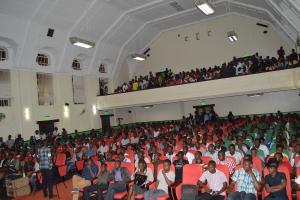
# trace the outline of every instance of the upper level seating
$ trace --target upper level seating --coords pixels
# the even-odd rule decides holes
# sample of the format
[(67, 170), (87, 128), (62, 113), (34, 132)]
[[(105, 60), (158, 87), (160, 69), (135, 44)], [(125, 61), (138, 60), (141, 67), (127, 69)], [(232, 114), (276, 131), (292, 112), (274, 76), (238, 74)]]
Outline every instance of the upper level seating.
[(286, 69), (294, 67), (298, 64), (298, 62), (300, 55), (297, 55), (294, 49), (293, 49), (291, 54), (286, 57), (282, 57), (280, 53), (278, 53), (278, 58), (272, 57), (271, 59), (268, 55), (265, 59), (257, 53), (252, 56), (243, 58), (239, 58), (233, 57), (233, 60), (228, 63), (223, 63), (222, 66), (217, 66), (206, 68), (196, 68), (186, 72), (184, 71), (174, 74), (171, 69), (166, 68), (165, 71), (154, 73), (150, 72), (149, 75), (136, 77), (127, 83), (123, 83), (122, 85), (117, 87), (114, 92), (117, 93), (123, 93), (141, 90), (157, 88), (190, 83), (212, 80), (231, 77), (244, 75), (253, 74)]

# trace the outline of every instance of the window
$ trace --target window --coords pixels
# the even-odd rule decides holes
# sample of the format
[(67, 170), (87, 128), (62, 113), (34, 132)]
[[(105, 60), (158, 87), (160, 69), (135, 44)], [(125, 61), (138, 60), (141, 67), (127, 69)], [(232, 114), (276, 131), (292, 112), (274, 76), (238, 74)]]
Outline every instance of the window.
[(11, 106), (11, 99), (9, 98), (0, 98), (0, 107), (7, 107)]
[(85, 90), (84, 77), (78, 76), (72, 76), (73, 95), (73, 100), (74, 104), (84, 104), (85, 102)]
[(37, 76), (38, 102), (40, 106), (44, 106), (54, 105), (54, 101), (53, 82), (53, 76), (50, 74), (46, 74), (38, 73)]
[(106, 73), (106, 66), (103, 64), (101, 64), (99, 68), (99, 72), (102, 73)]
[(49, 66), (50, 61), (48, 56), (45, 54), (39, 53), (36, 58), (36, 61), (38, 65), (43, 66)]
[(0, 70), (0, 107), (9, 107), (11, 104), (11, 84), (10, 71), (8, 70)]
[(81, 70), (81, 65), (79, 61), (80, 60), (74, 59), (72, 64), (72, 68), (75, 70)]
[(0, 48), (0, 61), (4, 61), (8, 59), (8, 53), (6, 49), (1, 47)]

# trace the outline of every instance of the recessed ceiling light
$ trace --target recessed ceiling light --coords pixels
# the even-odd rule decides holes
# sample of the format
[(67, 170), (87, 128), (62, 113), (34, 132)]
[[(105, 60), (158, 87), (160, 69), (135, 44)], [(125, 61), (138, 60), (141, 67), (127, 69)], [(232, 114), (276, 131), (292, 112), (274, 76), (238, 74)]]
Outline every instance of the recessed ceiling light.
[(264, 93), (256, 93), (252, 94), (247, 94), (248, 97), (258, 97), (264, 95)]
[(204, 14), (209, 15), (213, 14), (215, 11), (211, 6), (211, 5), (206, 2), (208, 1), (202, 0), (196, 0), (195, 3), (195, 4), (197, 7), (197, 8), (201, 10)]
[(73, 45), (78, 46), (84, 48), (88, 48), (86, 49), (90, 48), (92, 48), (96, 45), (94, 44), (96, 43), (88, 41), (83, 39), (81, 39), (77, 37), (72, 37), (71, 36), (70, 41)]

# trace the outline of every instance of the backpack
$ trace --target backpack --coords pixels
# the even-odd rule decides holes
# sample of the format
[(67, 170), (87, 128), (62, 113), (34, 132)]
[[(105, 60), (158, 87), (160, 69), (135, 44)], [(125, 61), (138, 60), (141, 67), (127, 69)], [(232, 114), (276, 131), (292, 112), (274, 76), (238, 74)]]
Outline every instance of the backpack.
[(187, 185), (182, 185), (182, 193), (181, 200), (195, 200), (198, 194), (198, 187), (195, 185), (191, 185), (185, 184)]

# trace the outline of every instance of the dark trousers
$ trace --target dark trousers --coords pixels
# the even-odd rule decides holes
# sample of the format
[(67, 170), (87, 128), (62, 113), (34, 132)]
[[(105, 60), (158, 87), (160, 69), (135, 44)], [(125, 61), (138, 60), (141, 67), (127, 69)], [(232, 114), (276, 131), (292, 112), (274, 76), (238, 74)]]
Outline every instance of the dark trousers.
[(256, 195), (251, 193), (241, 192), (234, 192), (234, 193), (229, 195), (227, 199), (230, 200), (256, 200)]
[(103, 200), (103, 191), (107, 190), (108, 189), (108, 185), (106, 184), (99, 184), (101, 185), (96, 184), (94, 185), (88, 186), (84, 188), (84, 200), (89, 200), (91, 193), (97, 191), (98, 200)]
[(199, 194), (197, 197), (197, 200), (223, 200), (226, 198), (222, 195), (215, 195), (215, 196), (208, 193), (201, 193), (203, 194)]
[(42, 185), (44, 196), (45, 197), (46, 197), (49, 195), (50, 198), (54, 197), (53, 196), (53, 173), (52, 169), (41, 169), (42, 177)]
[(113, 200), (114, 198), (115, 193), (123, 192), (126, 191), (126, 184), (122, 183), (111, 183), (108, 188), (108, 190), (107, 194), (105, 198), (105, 200)]

